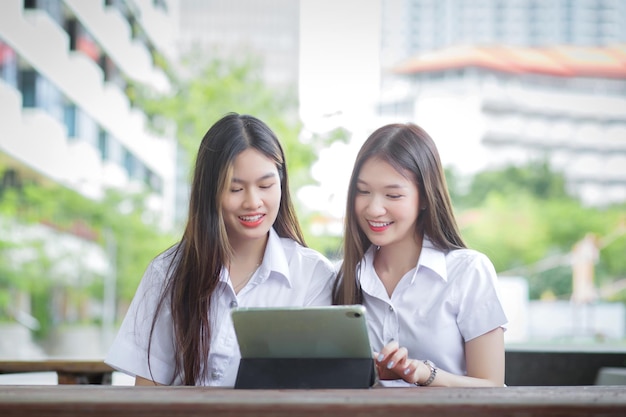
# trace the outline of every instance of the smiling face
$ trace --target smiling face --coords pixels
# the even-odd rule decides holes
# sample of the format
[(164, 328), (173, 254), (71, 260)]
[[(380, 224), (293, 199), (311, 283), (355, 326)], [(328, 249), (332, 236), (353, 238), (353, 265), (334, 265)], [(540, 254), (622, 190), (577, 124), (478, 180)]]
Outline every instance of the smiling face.
[(378, 158), (371, 158), (363, 164), (357, 179), (354, 209), (360, 227), (372, 243), (381, 247), (415, 240), (416, 232), (416, 224), (419, 213), (419, 191), (409, 172), (404, 176), (388, 163)]
[(276, 219), (281, 199), (281, 185), (278, 171), (274, 162), (256, 149), (249, 148), (239, 154), (234, 160), (230, 184), (226, 187), (222, 200), (222, 213), (230, 242), (234, 246), (243, 241), (265, 238)]

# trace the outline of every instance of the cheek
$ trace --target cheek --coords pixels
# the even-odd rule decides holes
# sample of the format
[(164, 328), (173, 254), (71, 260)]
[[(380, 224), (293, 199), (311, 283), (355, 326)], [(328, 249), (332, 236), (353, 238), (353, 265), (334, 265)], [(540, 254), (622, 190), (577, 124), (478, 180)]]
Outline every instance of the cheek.
[(354, 201), (354, 210), (355, 214), (359, 214), (361, 212), (366, 208), (367, 204), (366, 199), (361, 196), (357, 196)]
[(277, 187), (271, 191), (268, 195), (267, 197), (267, 201), (273, 206), (275, 206), (276, 211), (277, 210), (280, 204), (282, 193), (280, 187)]
[(226, 212), (234, 210), (237, 205), (237, 203), (235, 195), (231, 193), (226, 193), (223, 197), (221, 202), (221, 206), (222, 210)]

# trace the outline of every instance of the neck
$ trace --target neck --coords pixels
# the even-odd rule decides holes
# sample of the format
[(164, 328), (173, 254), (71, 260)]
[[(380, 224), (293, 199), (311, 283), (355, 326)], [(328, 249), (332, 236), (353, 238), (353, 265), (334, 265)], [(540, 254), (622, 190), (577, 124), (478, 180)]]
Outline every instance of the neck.
[(241, 242), (231, 242), (233, 249), (233, 255), (228, 268), (232, 286), (237, 294), (248, 282), (262, 262), (268, 238), (268, 236), (261, 239), (248, 240)]
[(269, 234), (262, 238), (256, 239), (250, 239), (238, 241), (230, 241), (233, 250), (231, 264), (242, 262), (243, 263), (251, 263), (255, 260), (257, 261), (263, 257), (269, 236)]
[(384, 275), (390, 277), (394, 277), (399, 280), (405, 274), (416, 266), (421, 253), (423, 237), (416, 235), (414, 239), (407, 239), (403, 241), (380, 247), (374, 255), (374, 265), (376, 270), (379, 275)]

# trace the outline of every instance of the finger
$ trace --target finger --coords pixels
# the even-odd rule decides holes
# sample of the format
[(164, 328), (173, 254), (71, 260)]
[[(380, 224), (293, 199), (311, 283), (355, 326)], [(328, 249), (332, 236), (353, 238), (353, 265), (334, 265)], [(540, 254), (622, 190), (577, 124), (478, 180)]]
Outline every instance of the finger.
[(419, 365), (419, 361), (412, 359), (406, 361), (404, 369), (402, 372), (402, 378), (406, 381), (410, 383), (415, 383), (417, 380), (417, 370)]
[(393, 368), (403, 369), (408, 358), (408, 350), (403, 347), (399, 347), (396, 351), (389, 355), (386, 359), (386, 365), (387, 369), (395, 369)]
[(378, 362), (382, 362), (387, 360), (388, 356), (396, 351), (399, 347), (398, 342), (394, 341), (392, 341), (382, 348), (378, 355), (376, 359)]

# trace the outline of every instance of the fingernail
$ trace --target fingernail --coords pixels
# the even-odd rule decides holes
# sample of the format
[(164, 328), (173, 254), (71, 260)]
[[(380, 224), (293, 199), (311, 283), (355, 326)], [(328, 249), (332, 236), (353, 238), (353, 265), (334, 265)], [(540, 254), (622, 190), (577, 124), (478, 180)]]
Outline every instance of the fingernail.
[(406, 375), (410, 373), (410, 368), (406, 368), (403, 373), (405, 374), (403, 375)]
[(394, 368), (393, 367), (395, 363), (392, 361), (390, 361), (389, 363), (388, 361), (387, 368), (388, 369)]
[(383, 360), (384, 359), (384, 355), (382, 353), (380, 354), (379, 355), (377, 359), (379, 362)]

